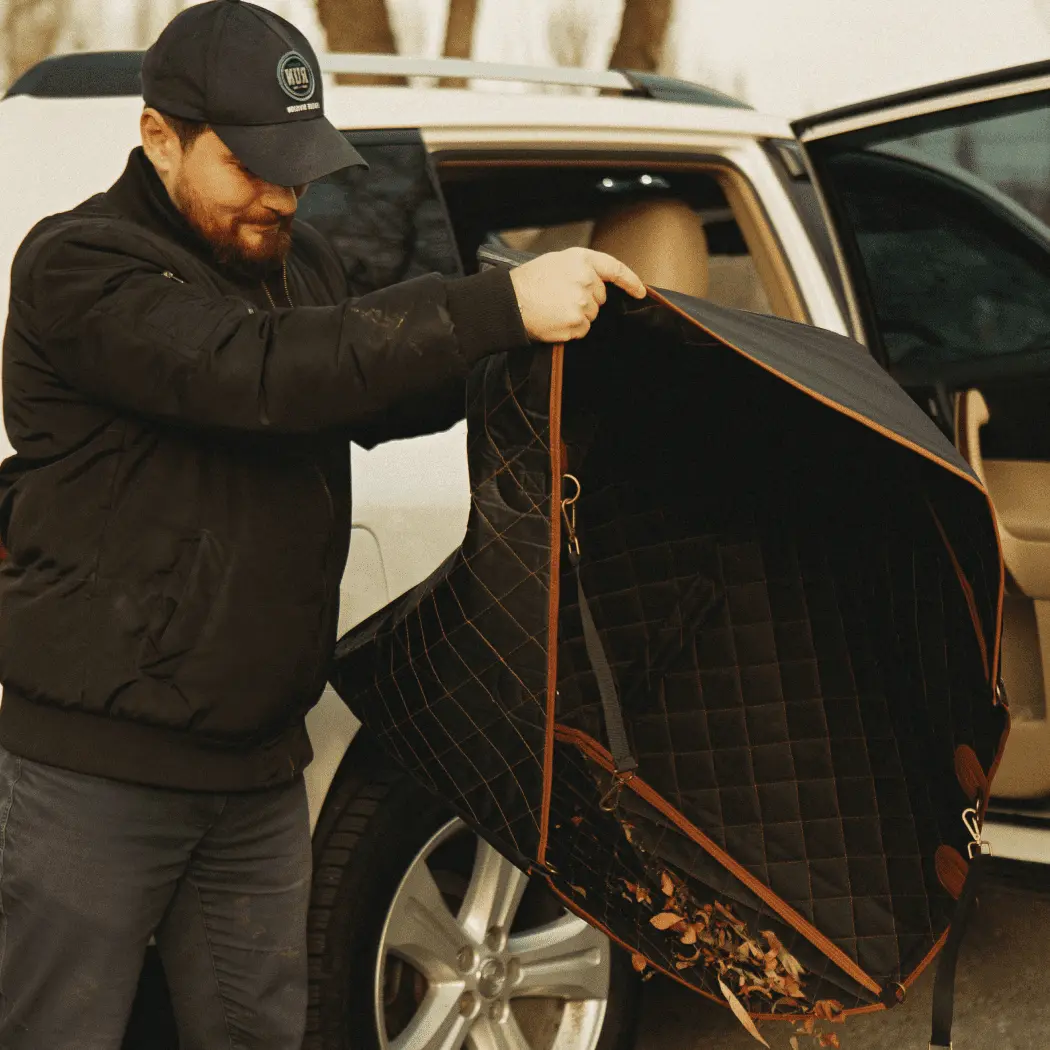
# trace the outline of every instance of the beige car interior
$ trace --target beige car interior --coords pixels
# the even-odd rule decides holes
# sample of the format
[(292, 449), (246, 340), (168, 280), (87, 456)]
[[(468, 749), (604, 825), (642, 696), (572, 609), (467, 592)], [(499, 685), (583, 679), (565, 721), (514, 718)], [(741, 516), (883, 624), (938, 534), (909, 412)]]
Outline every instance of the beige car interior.
[(672, 198), (630, 203), (611, 210), (596, 223), (592, 231), (589, 245), (592, 249), (612, 255), (634, 270), (646, 284), (701, 298), (709, 298), (709, 278), (710, 260), (706, 233), (700, 216), (684, 202)]
[(959, 396), (957, 408), (958, 442), (962, 452), (989, 492), (995, 510), (1008, 578), (1007, 594), (1004, 603), (1002, 674), (1010, 704), (1012, 728), (1004, 756), (992, 792), (1001, 798), (1030, 799), (1050, 795), (1050, 721), (1047, 717), (1045, 685), (1050, 679), (1050, 463), (983, 459), (980, 442), (981, 430), (990, 420), (988, 405), (980, 391), (972, 389)]
[(722, 189), (749, 250), (746, 254), (712, 254), (701, 216), (683, 201), (665, 197), (642, 201), (634, 200), (605, 212), (599, 220), (502, 231), (500, 236), (510, 247), (536, 253), (583, 245), (615, 255), (636, 271), (647, 284), (707, 299), (720, 305), (804, 321), (807, 317), (789, 271), (748, 187), (728, 173), (711, 171)]
[(502, 232), (501, 237), (511, 247), (538, 253), (583, 245), (615, 256), (632, 268), (649, 285), (708, 299), (721, 305), (767, 314), (773, 311), (752, 258), (748, 255), (711, 255), (701, 217), (682, 201), (666, 198), (627, 204), (609, 211), (600, 220)]

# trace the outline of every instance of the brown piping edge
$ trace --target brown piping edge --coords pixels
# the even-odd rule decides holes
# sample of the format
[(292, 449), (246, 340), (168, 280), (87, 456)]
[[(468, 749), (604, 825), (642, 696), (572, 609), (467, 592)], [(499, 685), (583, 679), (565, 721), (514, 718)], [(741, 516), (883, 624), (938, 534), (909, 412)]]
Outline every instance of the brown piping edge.
[(729, 348), (765, 371), (773, 375), (811, 397), (838, 412), (889, 438), (901, 446), (906, 447), (970, 483), (987, 497), (987, 492), (981, 482), (969, 473), (948, 462), (854, 410), (846, 407), (781, 372), (738, 347), (694, 318), (654, 289), (646, 287), (650, 297), (671, 310), (724, 346)]
[[(1011, 730), (1012, 721), (1009, 708), (998, 701), (998, 675), (1001, 658), (1001, 640), (1003, 604), (1005, 593), (1005, 563), (1003, 563), (1000, 543), (1000, 561), (1001, 567), (998, 600), (998, 609), (992, 666), (989, 670), (986, 648), (972, 588), (962, 573), (961, 566), (939, 518), (932, 504), (928, 504), (931, 515), (948, 551), (965, 596), (981, 650), (986, 673), (993, 696), (993, 705), (1002, 706), (1005, 717), (1005, 725), (992, 763), (986, 774), (987, 782), (987, 794), (979, 808), (983, 816), (991, 796), (991, 786), (1002, 760)], [(996, 526), (996, 536), (999, 543), (998, 530)]]
[[(874, 994), (881, 995), (883, 990), (878, 983), (805, 918), (731, 857), (643, 780), (636, 775), (624, 783), (624, 788), (634, 792), (669, 819), (685, 834), (768, 905), (783, 920), (803, 936), (853, 980)], [(602, 745), (581, 731), (558, 726), (555, 734), (559, 740), (573, 745), (610, 773), (614, 768), (611, 756)]]
[[(543, 876), (553, 893), (565, 904), (566, 908), (600, 931), (613, 942), (632, 955), (638, 954), (635, 949), (620, 938), (579, 904), (559, 889), (547, 873), (537, 872)], [(693, 992), (727, 1009), (729, 1008), (724, 998), (716, 995), (689, 982), (678, 972), (669, 969), (643, 956), (653, 969)], [(772, 1022), (793, 1022), (808, 1015), (804, 1013), (755, 1013), (749, 1011), (749, 1015), (756, 1020)], [(848, 1017), (869, 1014), (884, 1011), (887, 1007), (885, 1003), (880, 1002), (843, 1010), (841, 1017)]]
[(560, 511), (561, 478), (564, 467), (561, 450), (561, 414), (564, 344), (559, 344), (552, 347), (548, 434), (551, 469), (550, 531), (550, 576), (548, 610), (546, 715), (539, 841), (537, 849), (537, 863), (544, 866), (548, 841), (553, 775), (553, 760), (556, 706), (558, 625), (560, 597), (560, 546), (561, 542)]
[(979, 647), (986, 680), (994, 686), (990, 673), (989, 659), (986, 640), (981, 625), (972, 586), (963, 573), (961, 565), (939, 517), (931, 502), (927, 499), (927, 506), (944, 545), (948, 553), (968, 608), (969, 613)]

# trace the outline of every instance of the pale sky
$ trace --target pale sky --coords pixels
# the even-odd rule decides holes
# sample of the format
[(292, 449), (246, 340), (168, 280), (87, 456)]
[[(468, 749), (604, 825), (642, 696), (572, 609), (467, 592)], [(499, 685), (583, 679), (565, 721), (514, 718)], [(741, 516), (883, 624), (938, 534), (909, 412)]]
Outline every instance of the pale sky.
[[(731, 92), (741, 87), (748, 101), (762, 109), (791, 116), (912, 86), (1050, 57), (1050, 0), (677, 0), (666, 60), (668, 70)], [(474, 56), (485, 60), (547, 64), (555, 63), (566, 42), (577, 41), (578, 58), (586, 65), (600, 67), (606, 63), (618, 26), (623, 0), (479, 0)], [(187, 0), (66, 0), (70, 16), (59, 44), (60, 49), (142, 47)], [(448, 0), (387, 0), (402, 51), (436, 56), (442, 42)], [(257, 0), (296, 22), (318, 45), (324, 46), (313, 0)], [(0, 0), (0, 25), (6, 6), (12, 0)]]
[[(667, 60), (674, 72), (730, 91), (742, 78), (748, 98), (756, 107), (791, 116), (908, 87), (1050, 57), (1050, 0), (677, 0)], [(587, 65), (601, 65), (607, 60), (622, 8), (622, 0), (480, 0), (475, 49), (477, 59), (547, 63), (554, 59), (548, 27), (551, 15), (587, 27)], [(388, 0), (403, 49), (436, 55), (447, 10), (447, 0)]]
[(731, 0), (681, 0), (671, 45), (677, 71), (684, 76), (715, 73), (723, 86), (731, 86), (737, 74), (744, 74), (750, 102), (760, 108), (793, 116), (910, 87), (1050, 57), (1050, 0)]

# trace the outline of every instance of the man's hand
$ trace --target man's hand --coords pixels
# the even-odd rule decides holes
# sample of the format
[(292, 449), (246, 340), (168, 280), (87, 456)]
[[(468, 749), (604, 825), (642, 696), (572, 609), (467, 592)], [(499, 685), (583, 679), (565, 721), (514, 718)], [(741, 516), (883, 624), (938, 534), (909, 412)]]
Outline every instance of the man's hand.
[(559, 343), (585, 336), (607, 297), (605, 282), (612, 282), (637, 298), (645, 298), (646, 290), (638, 276), (625, 265), (609, 255), (583, 248), (571, 248), (558, 252), (545, 254), (509, 271), (524, 324), (531, 339), (546, 343)]

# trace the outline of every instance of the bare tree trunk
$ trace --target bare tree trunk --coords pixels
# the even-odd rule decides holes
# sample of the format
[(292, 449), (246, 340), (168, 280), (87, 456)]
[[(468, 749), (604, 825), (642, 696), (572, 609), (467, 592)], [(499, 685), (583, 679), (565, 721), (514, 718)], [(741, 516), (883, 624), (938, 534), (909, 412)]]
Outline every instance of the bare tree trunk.
[[(318, 17), (325, 31), (330, 52), (396, 54), (397, 50), (385, 0), (317, 0)], [(337, 76), (338, 83), (405, 84), (404, 78), (379, 76), (341, 76)]]
[(3, 38), (6, 55), (5, 65), (9, 84), (13, 81), (33, 65), (52, 54), (68, 13), (66, 0), (9, 0), (3, 27)]
[[(449, 8), (444, 50), (445, 57), (467, 59), (471, 57), (478, 0), (449, 0)], [(443, 87), (466, 87), (468, 82), (463, 78), (443, 78), (440, 82)]]
[(654, 71), (658, 69), (663, 50), (672, 13), (673, 0), (625, 0), (620, 33), (608, 66), (614, 69), (633, 69), (641, 71)]

